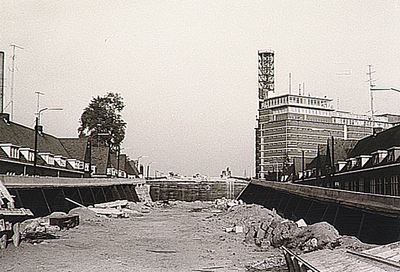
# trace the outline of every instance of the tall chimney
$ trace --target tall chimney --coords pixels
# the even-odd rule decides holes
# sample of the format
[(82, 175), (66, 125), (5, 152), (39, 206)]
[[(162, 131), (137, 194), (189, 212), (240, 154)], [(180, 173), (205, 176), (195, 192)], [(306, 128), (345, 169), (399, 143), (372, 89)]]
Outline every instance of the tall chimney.
[(4, 59), (5, 53), (0, 51), (0, 114), (3, 113), (4, 109)]

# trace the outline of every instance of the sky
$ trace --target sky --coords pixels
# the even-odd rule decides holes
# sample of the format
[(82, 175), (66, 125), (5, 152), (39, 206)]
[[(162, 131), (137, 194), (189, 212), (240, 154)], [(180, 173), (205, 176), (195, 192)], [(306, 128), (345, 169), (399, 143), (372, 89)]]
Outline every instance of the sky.
[[(5, 97), (6, 112), (11, 112), (11, 91), (12, 43), (23, 48), (16, 48), (13, 96), (14, 103), (12, 120), (33, 128), (37, 106), (37, 92), (41, 92), (38, 108), (62, 108), (62, 111), (43, 111), (41, 120), (45, 132), (58, 137), (77, 137), (80, 116), (93, 97), (103, 96), (108, 92), (120, 93), (126, 105), (122, 115), (127, 124), (126, 136), (121, 149), (133, 159), (140, 157), (145, 167), (150, 164), (153, 176), (155, 170), (164, 173), (173, 172), (190, 176), (196, 173), (216, 177), (229, 166), (233, 175), (240, 176), (254, 171), (254, 130), (256, 123), (258, 101), (257, 72), (257, 51), (266, 49), (275, 50), (275, 95), (289, 93), (288, 74), (292, 74), (292, 89), (295, 94), (299, 84), (304, 84), (306, 94), (331, 98), (336, 109), (370, 115), (369, 88), (367, 80), (368, 65), (372, 65), (376, 87), (400, 87), (400, 0), (286, 1), (176, 0), (172, 1), (152, 0), (141, 1), (131, 0), (8, 1), (0, 0), (0, 51), (6, 52)], [(400, 113), (400, 93), (383, 91), (374, 94), (374, 108), (377, 113)]]

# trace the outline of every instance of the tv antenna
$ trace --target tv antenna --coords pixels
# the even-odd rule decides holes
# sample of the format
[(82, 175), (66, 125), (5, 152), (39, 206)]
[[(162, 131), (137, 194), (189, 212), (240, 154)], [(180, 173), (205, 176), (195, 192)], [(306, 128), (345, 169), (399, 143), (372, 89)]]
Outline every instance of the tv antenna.
[(372, 78), (372, 74), (376, 72), (374, 71), (372, 71), (372, 65), (368, 65), (368, 72), (367, 74), (369, 77), (368, 81), (370, 86), (370, 103), (371, 119), (374, 125), (374, 117), (375, 111), (374, 113), (373, 96), (373, 88), (375, 87), (374, 80)]
[(376, 91), (391, 91), (400, 92), (400, 90), (397, 88), (392, 88), (394, 87), (388, 88), (375, 88), (374, 80), (372, 78), (372, 74), (376, 72), (374, 71), (372, 71), (372, 65), (368, 65), (369, 69), (368, 73), (367, 74), (369, 77), (368, 81), (370, 85), (370, 91), (371, 109), (372, 121), (374, 125), (374, 114), (375, 114), (373, 102), (373, 92)]

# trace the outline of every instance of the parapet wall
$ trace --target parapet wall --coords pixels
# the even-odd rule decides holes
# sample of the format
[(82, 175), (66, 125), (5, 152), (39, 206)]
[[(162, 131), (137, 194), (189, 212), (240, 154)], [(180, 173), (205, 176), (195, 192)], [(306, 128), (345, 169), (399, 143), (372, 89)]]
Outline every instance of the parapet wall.
[(97, 187), (117, 185), (126, 185), (143, 184), (147, 182), (143, 179), (138, 179), (116, 178), (74, 178), (52, 177), (45, 177), (39, 176), (35, 177), (31, 176), (18, 176), (0, 175), (0, 181), (8, 188), (39, 188), (62, 187)]

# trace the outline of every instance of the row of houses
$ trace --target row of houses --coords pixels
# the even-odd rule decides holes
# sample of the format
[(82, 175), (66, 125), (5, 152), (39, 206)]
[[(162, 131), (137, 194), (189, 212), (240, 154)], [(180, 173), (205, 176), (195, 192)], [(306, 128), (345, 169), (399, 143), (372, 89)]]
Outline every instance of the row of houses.
[(333, 144), (328, 144), (323, 155), (317, 156), (297, 177), (297, 183), (349, 190), (367, 193), (400, 196), (400, 125), (399, 125), (377, 133), (359, 140), (347, 153), (345, 157), (339, 154), (340, 148), (335, 147), (337, 143)]
[(9, 114), (0, 113), (0, 174), (13, 175), (31, 175), (61, 177), (117, 177), (132, 178), (141, 176), (138, 168), (137, 161), (132, 160), (125, 154), (121, 154), (111, 151), (108, 147), (92, 145), (90, 137), (76, 138), (58, 138), (44, 132), (41, 126), (36, 130), (14, 122), (10, 121)]

